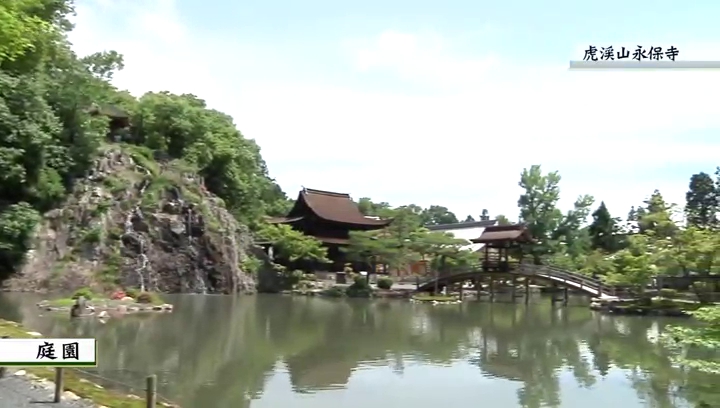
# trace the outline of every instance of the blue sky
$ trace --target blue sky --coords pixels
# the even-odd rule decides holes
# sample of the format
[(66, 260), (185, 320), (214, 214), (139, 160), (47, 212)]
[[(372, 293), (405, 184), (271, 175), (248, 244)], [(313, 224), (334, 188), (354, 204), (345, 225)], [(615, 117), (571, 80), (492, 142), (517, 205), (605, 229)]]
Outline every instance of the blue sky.
[(657, 188), (672, 202), (682, 203), (690, 174), (700, 171), (711, 172), (720, 162), (720, 117), (714, 95), (720, 94), (720, 71), (567, 72), (567, 61), (581, 58), (586, 46), (677, 46), (681, 59), (720, 59), (720, 30), (711, 19), (719, 14), (720, 6), (706, 1), (605, 2), (598, 4), (564, 1), (483, 1), (247, 2), (174, 0), (77, 0), (77, 27), (71, 38), (80, 55), (111, 48), (126, 56), (126, 69), (116, 76), (115, 84), (138, 95), (148, 91), (191, 92), (205, 99), (211, 107), (230, 113), (245, 136), (258, 141), (272, 175), (292, 197), (301, 186), (345, 192), (395, 204), (445, 205), (461, 217), (479, 214), (483, 208), (515, 218), (519, 175), (523, 168), (536, 164), (561, 173), (562, 207), (567, 208), (580, 193), (605, 200), (614, 214), (623, 216)]

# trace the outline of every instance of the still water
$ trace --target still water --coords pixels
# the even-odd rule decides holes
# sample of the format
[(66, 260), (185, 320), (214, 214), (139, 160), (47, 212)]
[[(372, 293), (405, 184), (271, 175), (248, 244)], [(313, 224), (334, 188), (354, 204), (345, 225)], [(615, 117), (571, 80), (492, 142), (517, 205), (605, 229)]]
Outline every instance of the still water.
[(639, 407), (697, 407), (702, 401), (712, 407), (720, 407), (720, 377), (673, 369), (668, 352), (653, 341), (670, 320), (648, 318), (600, 316), (584, 307), (553, 307), (547, 298), (528, 304), (470, 302), (461, 305), (433, 306), (398, 300), (367, 301), (275, 296), (242, 297), (185, 295), (167, 297), (176, 306), (173, 313), (112, 319), (104, 325), (93, 318), (72, 321), (65, 316), (43, 316), (34, 305), (40, 298), (25, 294), (0, 294), (0, 317), (18, 321), (50, 337), (95, 337), (99, 340), (100, 365), (94, 373), (141, 388), (145, 374), (158, 374), (159, 393), (186, 408), (276, 408), (280, 407), (315, 408), (366, 408), (376, 406), (423, 408), (474, 406), (497, 408), (536, 407), (632, 408)]

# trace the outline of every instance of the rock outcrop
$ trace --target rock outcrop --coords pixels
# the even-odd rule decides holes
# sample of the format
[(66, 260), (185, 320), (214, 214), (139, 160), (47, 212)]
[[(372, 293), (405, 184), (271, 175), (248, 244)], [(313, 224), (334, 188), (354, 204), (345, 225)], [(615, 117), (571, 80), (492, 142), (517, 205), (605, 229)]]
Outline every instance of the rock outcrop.
[(172, 161), (155, 161), (151, 154), (134, 146), (111, 145), (106, 147), (85, 179), (76, 184), (65, 205), (46, 214), (38, 227), (33, 249), (28, 254), (26, 263), (20, 272), (5, 283), (7, 290), (71, 290), (81, 287), (110, 287), (119, 285), (143, 290), (171, 293), (219, 293), (252, 292), (256, 289), (253, 274), (242, 267), (249, 264), (250, 253), (256, 250), (248, 230), (227, 212), (222, 201), (206, 190), (200, 177), (181, 163)]

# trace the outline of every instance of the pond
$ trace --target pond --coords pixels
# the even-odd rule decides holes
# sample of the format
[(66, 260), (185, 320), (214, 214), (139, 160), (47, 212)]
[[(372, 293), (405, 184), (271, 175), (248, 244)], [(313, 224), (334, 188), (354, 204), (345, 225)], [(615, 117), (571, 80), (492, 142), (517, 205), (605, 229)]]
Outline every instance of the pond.
[(402, 300), (360, 300), (264, 295), (239, 297), (199, 295), (178, 295), (166, 297), (176, 307), (173, 313), (111, 319), (105, 324), (90, 318), (71, 321), (67, 316), (45, 315), (34, 304), (42, 299), (36, 295), (0, 293), (0, 317), (15, 320), (50, 337), (96, 337), (99, 342), (99, 368), (90, 371), (105, 378), (103, 385), (122, 388), (116, 381), (142, 389), (145, 375), (157, 374), (160, 394), (186, 408), (215, 407), (292, 408), (366, 408), (370, 406), (421, 408), (470, 405), (498, 408), (533, 407), (695, 407), (702, 402), (720, 407), (720, 377), (673, 368), (668, 351), (654, 341), (668, 322), (683, 323), (687, 320), (604, 316), (580, 306), (552, 306), (549, 298), (539, 297), (529, 304), (469, 302), (459, 305), (412, 304)]

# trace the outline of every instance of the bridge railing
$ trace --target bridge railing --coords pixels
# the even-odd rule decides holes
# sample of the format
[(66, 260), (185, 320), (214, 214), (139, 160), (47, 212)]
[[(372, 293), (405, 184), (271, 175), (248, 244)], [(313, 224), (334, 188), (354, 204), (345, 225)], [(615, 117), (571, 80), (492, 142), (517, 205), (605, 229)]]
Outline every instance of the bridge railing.
[(523, 264), (520, 269), (522, 274), (523, 269), (531, 275), (544, 274), (550, 277), (554, 277), (560, 279), (575, 283), (592, 289), (598, 291), (598, 294), (607, 294), (614, 295), (618, 292), (615, 286), (607, 284), (598, 279), (575, 272), (572, 272), (548, 265), (543, 265)]
[[(616, 295), (621, 292), (617, 287), (605, 283), (599, 279), (547, 265), (520, 264), (515, 272), (521, 275), (531, 276), (544, 275), (548, 277), (553, 277), (559, 280), (576, 283), (582, 287), (586, 287), (594, 290), (601, 294)], [(458, 275), (469, 275), (468, 280), (475, 274), (482, 274), (486, 272), (483, 269), (452, 271), (445, 273), (432, 274), (427, 276), (417, 278), (416, 283), (418, 288), (432, 282), (437, 279), (441, 280), (448, 277)]]

